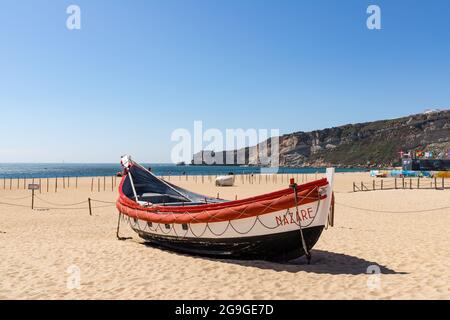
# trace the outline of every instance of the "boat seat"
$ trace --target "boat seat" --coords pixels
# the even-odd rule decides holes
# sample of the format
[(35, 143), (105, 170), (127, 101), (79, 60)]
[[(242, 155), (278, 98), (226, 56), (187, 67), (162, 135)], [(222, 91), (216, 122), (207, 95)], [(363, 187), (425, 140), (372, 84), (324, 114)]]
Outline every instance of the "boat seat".
[(169, 203), (173, 203), (188, 202), (186, 199), (172, 195), (167, 194), (151, 193), (145, 193), (139, 196), (138, 195), (138, 200), (144, 202), (146, 202), (154, 204)]

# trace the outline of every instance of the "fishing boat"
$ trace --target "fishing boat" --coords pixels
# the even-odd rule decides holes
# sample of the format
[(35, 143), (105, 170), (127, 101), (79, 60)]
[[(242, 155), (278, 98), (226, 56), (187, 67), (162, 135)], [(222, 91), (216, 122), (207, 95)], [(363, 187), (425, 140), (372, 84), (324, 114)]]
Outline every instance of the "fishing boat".
[(189, 191), (157, 177), (151, 172), (131, 159), (131, 156), (123, 156), (121, 160), (124, 172), (119, 188), (119, 195), (116, 205), (119, 212), (117, 234), (119, 238), (120, 221), (126, 220), (139, 237), (160, 248), (165, 248), (191, 254), (223, 258), (278, 260), (289, 260), (305, 255), (310, 262), (311, 250), (318, 240), (326, 225), (333, 225), (334, 215), (333, 186), (334, 168), (327, 169), (326, 178), (298, 185), (291, 179), (291, 184), (282, 190), (244, 199), (230, 201), (206, 196)]
[(233, 175), (225, 175), (223, 176), (218, 176), (215, 180), (215, 185), (218, 186), (233, 186), (235, 181), (235, 176)]

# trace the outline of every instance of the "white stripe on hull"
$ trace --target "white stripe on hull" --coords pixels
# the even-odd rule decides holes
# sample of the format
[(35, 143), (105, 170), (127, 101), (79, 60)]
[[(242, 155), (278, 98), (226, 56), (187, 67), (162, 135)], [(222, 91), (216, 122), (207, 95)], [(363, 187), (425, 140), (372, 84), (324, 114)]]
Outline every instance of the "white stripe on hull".
[(129, 218), (130, 226), (137, 232), (146, 232), (154, 235), (184, 238), (230, 238), (258, 236), (293, 231), (299, 229), (299, 218), (303, 229), (316, 226), (324, 226), (328, 217), (329, 207), (327, 199), (299, 206), (299, 215), (297, 216), (295, 208), (275, 212), (258, 216), (229, 221), (189, 224), (185, 224), (183, 229), (183, 224), (172, 224), (168, 225), (156, 223), (151, 223), (138, 219)]

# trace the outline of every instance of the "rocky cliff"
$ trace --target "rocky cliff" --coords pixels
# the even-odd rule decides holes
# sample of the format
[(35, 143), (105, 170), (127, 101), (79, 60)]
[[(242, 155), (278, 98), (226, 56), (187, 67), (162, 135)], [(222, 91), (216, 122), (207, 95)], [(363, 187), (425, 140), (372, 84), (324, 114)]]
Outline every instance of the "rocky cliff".
[[(399, 161), (399, 151), (421, 150), (433, 152), (435, 158), (445, 158), (450, 148), (450, 110), (432, 111), (395, 119), (346, 125), (308, 132), (296, 132), (281, 136), (279, 140), (280, 157), (279, 158), (280, 166), (312, 166), (367, 167), (384, 167), (397, 165)], [(238, 153), (245, 154), (245, 164), (252, 165), (262, 165), (257, 150), (262, 150), (266, 143), (263, 143), (253, 147), (231, 151), (235, 160)], [(225, 159), (227, 151), (214, 154), (216, 158)], [(193, 156), (197, 163), (204, 157), (203, 152)]]

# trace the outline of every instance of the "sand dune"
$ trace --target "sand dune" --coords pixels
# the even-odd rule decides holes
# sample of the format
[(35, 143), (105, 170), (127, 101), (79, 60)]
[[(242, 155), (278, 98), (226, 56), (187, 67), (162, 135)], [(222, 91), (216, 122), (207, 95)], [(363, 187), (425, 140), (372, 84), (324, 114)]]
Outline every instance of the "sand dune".
[[(63, 205), (84, 201), (89, 197), (105, 201), (114, 201), (117, 193), (111, 189), (111, 180), (106, 181), (109, 185), (91, 190), (91, 178), (79, 179), (77, 189), (72, 180), (70, 186), (55, 193), (53, 186), (37, 194), (36, 207), (61, 207), (66, 209), (30, 209), (29, 190), (16, 190), (16, 183), (4, 190), (0, 183), (0, 299), (319, 299), (450, 299), (450, 237), (447, 229), (450, 224), (450, 190), (395, 190), (351, 193), (352, 181), (368, 180), (367, 174), (347, 174), (337, 174), (335, 227), (325, 231), (312, 252), (313, 260), (311, 266), (302, 258), (284, 264), (261, 261), (218, 260), (191, 256), (165, 251), (145, 245), (126, 225), (122, 224), (121, 234), (133, 238), (126, 241), (115, 240), (117, 212), (113, 204), (93, 202), (93, 216), (89, 215), (86, 202), (72, 207)], [(288, 179), (250, 184), (239, 179), (234, 187), (217, 187), (208, 179), (190, 179), (172, 177), (170, 181), (198, 192), (230, 199), (258, 194), (286, 186)], [(79, 289), (75, 278), (78, 269), (80, 273)], [(378, 211), (397, 211), (401, 213), (367, 211), (363, 208)], [(444, 209), (433, 211), (424, 210), (440, 207)], [(373, 269), (381, 274), (368, 274)], [(315, 175), (309, 175), (311, 181)]]

